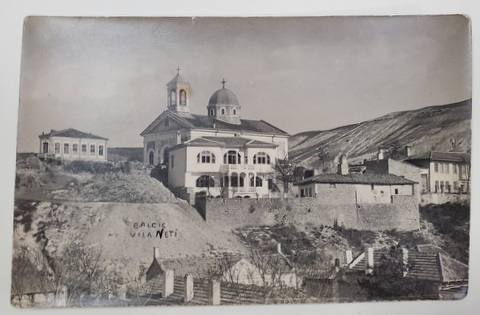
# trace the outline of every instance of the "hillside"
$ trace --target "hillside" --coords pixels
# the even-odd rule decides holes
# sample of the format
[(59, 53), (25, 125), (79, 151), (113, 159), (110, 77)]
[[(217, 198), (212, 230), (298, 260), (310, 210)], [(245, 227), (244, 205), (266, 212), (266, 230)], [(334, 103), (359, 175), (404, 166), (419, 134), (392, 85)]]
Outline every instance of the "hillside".
[(162, 184), (148, 175), (149, 169), (138, 163), (133, 162), (120, 164), (121, 167), (109, 168), (100, 163), (76, 163), (77, 167), (82, 165), (87, 171), (81, 171), (77, 168), (73, 168), (74, 163), (63, 165), (42, 162), (32, 154), (24, 154), (17, 157), (17, 175), (16, 179), (14, 221), (14, 256), (18, 255), (24, 248), (33, 253), (42, 253), (55, 262), (65, 257), (72, 246), (93, 247), (102, 252), (101, 261), (109, 266), (112, 262), (121, 266), (120, 273), (124, 271), (134, 272), (141, 266), (147, 267), (152, 258), (153, 247), (159, 248), (163, 259), (190, 256), (214, 256), (224, 252), (246, 252), (245, 247), (230, 233), (214, 228), (201, 219), (196, 210), (182, 200), (178, 199)]
[(348, 125), (325, 131), (309, 131), (296, 134), (289, 139), (289, 155), (294, 163), (307, 167), (319, 167), (321, 163), (316, 154), (317, 148), (322, 145), (328, 146), (329, 158), (327, 165), (334, 168), (334, 163), (340, 154), (344, 153), (348, 155), (350, 162), (359, 162), (365, 159), (370, 159), (377, 153), (378, 147), (387, 145), (397, 140), (401, 148), (407, 145), (411, 146), (412, 154), (418, 154), (429, 150), (447, 151), (451, 149), (450, 138), (464, 141), (458, 149), (469, 151), (471, 146), (471, 99), (460, 102), (446, 105), (426, 107), (418, 110), (395, 112), (381, 117), (356, 124)]

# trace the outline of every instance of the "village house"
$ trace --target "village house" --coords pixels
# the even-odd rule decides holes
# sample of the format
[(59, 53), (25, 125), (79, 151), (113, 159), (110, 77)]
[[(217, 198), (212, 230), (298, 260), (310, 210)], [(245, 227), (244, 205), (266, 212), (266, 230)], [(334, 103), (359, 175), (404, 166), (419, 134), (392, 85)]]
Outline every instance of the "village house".
[[(422, 292), (423, 296), (416, 295), (403, 298), (417, 299), (421, 298), (453, 300), (462, 298), (466, 296), (468, 287), (468, 265), (454, 259), (441, 249), (431, 245), (419, 245), (412, 249), (401, 248), (398, 253), (392, 253), (388, 248), (375, 249), (367, 246), (364, 251), (354, 256), (351, 250), (346, 250), (342, 258), (336, 258), (336, 268), (317, 276), (313, 275), (304, 278), (305, 291), (310, 295), (316, 297), (326, 297), (328, 301), (338, 302), (345, 301), (368, 301), (368, 293), (358, 284), (358, 279), (368, 274), (373, 277), (390, 276), (384, 272), (395, 272), (395, 267), (399, 268), (399, 276), (410, 280), (411, 285), (417, 283), (430, 285), (432, 288), (431, 292)], [(391, 269), (383, 264), (390, 264)]]
[[(141, 280), (142, 286), (136, 292), (130, 291), (125, 297), (142, 301), (149, 305), (170, 305), (177, 304), (200, 305), (241, 304), (265, 304), (265, 288), (289, 290), (289, 296), (304, 302), (319, 302), (297, 290), (298, 285), (295, 271), (278, 244), (276, 253), (259, 254), (258, 258), (246, 257), (236, 254), (226, 255), (221, 258), (207, 257), (162, 259), (159, 249), (155, 248), (152, 262)], [(283, 297), (274, 292), (267, 297), (277, 303), (284, 303)]]
[[(470, 187), (470, 154), (461, 152), (441, 152), (431, 151), (418, 155), (410, 155), (405, 158), (404, 161), (424, 169), (421, 175), (421, 190), (422, 198), (433, 203), (442, 203), (460, 198), (465, 200), (469, 199)], [(463, 196), (453, 196), (463, 194)]]
[(235, 94), (225, 87), (226, 81), (222, 80), (222, 88), (214, 92), (206, 105), (207, 113), (203, 115), (190, 113), (190, 85), (179, 73), (180, 69), (177, 69), (178, 73), (167, 85), (167, 110), (158, 116), (141, 134), (144, 140), (144, 161), (150, 165), (162, 165), (168, 169), (168, 187), (184, 189), (191, 201), (197, 192), (204, 192), (214, 197), (222, 196), (226, 198), (239, 197), (268, 197), (276, 159), (284, 159), (288, 154), (288, 133), (262, 120), (248, 120), (241, 117), (241, 106)]
[(338, 168), (338, 172), (333, 174), (319, 174), (305, 179), (297, 183), (300, 197), (316, 197), (323, 198), (323, 195), (336, 200), (340, 203), (354, 198), (355, 202), (359, 204), (370, 203), (393, 203), (393, 196), (415, 196), (415, 185), (418, 182), (403, 177), (391, 174), (379, 174), (375, 173), (369, 174), (350, 174), (346, 156), (341, 156)]
[(107, 143), (108, 139), (89, 133), (84, 132), (71, 128), (59, 131), (53, 130), (46, 134), (42, 132), (39, 136), (40, 140), (40, 145), (38, 157), (44, 159), (77, 160), (98, 161), (102, 162), (107, 160)]
[(373, 160), (364, 160), (363, 164), (349, 165), (349, 169), (350, 173), (367, 174), (393, 174), (419, 183), (414, 186), (414, 192), (420, 204), (427, 204), (429, 203), (440, 204), (448, 202), (465, 202), (469, 200), (470, 188), (470, 154), (463, 152), (444, 152), (430, 151), (422, 154), (412, 155), (410, 146), (406, 146), (401, 160), (392, 159), (386, 156), (385, 148), (378, 148), (377, 158)]

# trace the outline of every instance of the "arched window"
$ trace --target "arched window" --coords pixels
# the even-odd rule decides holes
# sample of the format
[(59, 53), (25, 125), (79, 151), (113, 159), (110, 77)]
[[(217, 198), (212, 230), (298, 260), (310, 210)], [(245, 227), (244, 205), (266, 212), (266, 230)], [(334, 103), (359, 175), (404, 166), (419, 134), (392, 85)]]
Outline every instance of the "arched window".
[(269, 155), (264, 152), (260, 152), (255, 155), (254, 154), (253, 160), (253, 164), (270, 164), (270, 159)]
[(214, 187), (214, 180), (211, 176), (207, 175), (201, 175), (196, 181), (196, 187)]
[(210, 112), (210, 116), (214, 116), (215, 114), (215, 112), (213, 108), (211, 108), (209, 112)]
[(170, 105), (176, 105), (176, 92), (175, 90), (171, 90), (170, 95)]
[(208, 151), (203, 151), (197, 155), (197, 162), (200, 163), (210, 163), (214, 164), (215, 162), (215, 156), (212, 152)]
[(152, 151), (150, 151), (148, 157), (148, 161), (149, 165), (154, 165), (154, 152)]
[(245, 173), (241, 173), (239, 179), (239, 187), (244, 187), (245, 185), (245, 179), (246, 175)]
[(225, 115), (225, 108), (221, 108), (221, 115)]
[(253, 187), (262, 187), (263, 182), (262, 178), (257, 176), (258, 177), (251, 177), (250, 180), (250, 186)]
[(224, 158), (224, 164), (241, 164), (241, 155), (235, 151), (232, 150), (225, 153)]
[(186, 105), (186, 92), (185, 90), (181, 90), (180, 93), (180, 105)]
[(233, 109), (233, 115), (236, 115), (237, 114), (237, 110), (235, 109)]

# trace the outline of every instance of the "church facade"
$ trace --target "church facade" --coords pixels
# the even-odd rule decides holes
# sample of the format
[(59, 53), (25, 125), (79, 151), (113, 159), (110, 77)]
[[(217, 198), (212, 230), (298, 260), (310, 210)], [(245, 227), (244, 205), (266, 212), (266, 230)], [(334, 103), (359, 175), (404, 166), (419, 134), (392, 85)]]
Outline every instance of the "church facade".
[(222, 87), (213, 93), (206, 105), (206, 116), (190, 113), (190, 85), (180, 74), (177, 68), (178, 73), (167, 85), (167, 109), (156, 118), (141, 134), (144, 140), (144, 161), (150, 165), (162, 165), (168, 169), (168, 184), (170, 188), (180, 188), (186, 190), (191, 199), (197, 192), (206, 192), (208, 196), (230, 198), (240, 197), (261, 198), (270, 196), (275, 175), (273, 167), (277, 159), (284, 159), (288, 154), (288, 133), (262, 120), (248, 120), (241, 117), (241, 106), (235, 94), (225, 87), (226, 81), (222, 80)]

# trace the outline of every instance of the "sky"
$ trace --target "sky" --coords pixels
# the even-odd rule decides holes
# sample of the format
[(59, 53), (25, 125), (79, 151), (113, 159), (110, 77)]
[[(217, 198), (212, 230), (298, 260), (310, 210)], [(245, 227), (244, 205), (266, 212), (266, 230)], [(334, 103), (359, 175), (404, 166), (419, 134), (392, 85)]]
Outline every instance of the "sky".
[(470, 21), (462, 15), (440, 16), (273, 18), (76, 18), (32, 17), (25, 19), (22, 52), (17, 152), (36, 152), (39, 147), (39, 133), (74, 128), (108, 138), (110, 147), (142, 147), (141, 132), (166, 109), (166, 83), (174, 77), (178, 65), (182, 76), (191, 85), (190, 106), (192, 113), (205, 114), (209, 98), (220, 87), (223, 77), (227, 81), (226, 86), (235, 93), (242, 107), (242, 118), (264, 120), (292, 134), (310, 130), (325, 130), (378, 117), (392, 112), (452, 103), (471, 98), (471, 62)]

